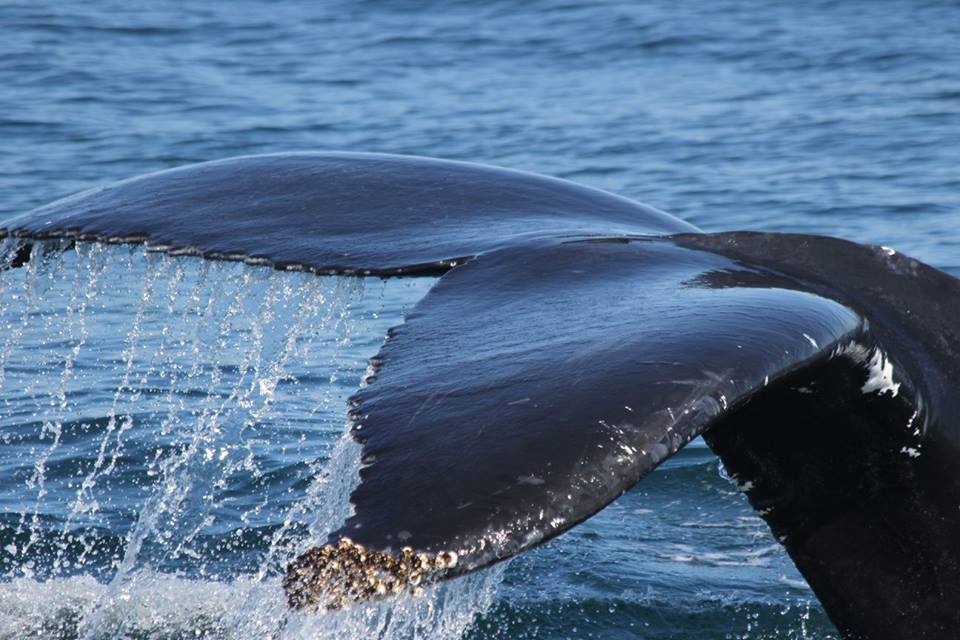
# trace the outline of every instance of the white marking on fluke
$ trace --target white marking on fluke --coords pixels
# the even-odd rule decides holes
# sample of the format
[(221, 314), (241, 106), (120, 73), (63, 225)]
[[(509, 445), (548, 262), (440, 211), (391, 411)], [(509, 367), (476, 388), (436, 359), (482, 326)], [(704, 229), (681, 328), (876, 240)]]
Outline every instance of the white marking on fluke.
[(893, 381), (893, 366), (882, 350), (876, 349), (871, 358), (869, 366), (869, 377), (861, 389), (864, 394), (874, 392), (881, 394), (890, 392), (892, 398), (898, 395), (900, 384)]
[(868, 377), (860, 391), (865, 394), (875, 392), (881, 395), (888, 392), (894, 397), (899, 393), (900, 383), (893, 382), (893, 365), (881, 348), (875, 348), (871, 351), (862, 345), (852, 342), (838, 348), (834, 354), (838, 356), (845, 356), (857, 363), (865, 365), (868, 370)]

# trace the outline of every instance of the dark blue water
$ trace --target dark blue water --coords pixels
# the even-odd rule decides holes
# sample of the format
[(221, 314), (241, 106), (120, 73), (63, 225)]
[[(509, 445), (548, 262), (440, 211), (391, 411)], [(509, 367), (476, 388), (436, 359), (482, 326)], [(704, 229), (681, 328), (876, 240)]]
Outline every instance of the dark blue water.
[[(238, 2), (64, 2), (0, 4), (0, 218), (84, 188), (146, 171), (233, 155), (289, 150), (334, 149), (412, 153), (501, 164), (573, 179), (649, 202), (709, 230), (758, 229), (828, 234), (887, 245), (960, 275), (960, 7), (953, 1), (718, 2)], [(225, 637), (714, 638), (828, 638), (835, 633), (795, 569), (701, 445), (686, 450), (596, 518), (497, 572), (404, 607), (312, 620), (286, 619), (272, 572), (291, 547), (333, 525), (351, 469), (348, 454), (335, 474), (343, 398), (359, 385), (367, 357), (430, 283), (335, 282), (91, 247), (0, 278), (5, 297), (0, 314), (0, 440), (0, 637)]]

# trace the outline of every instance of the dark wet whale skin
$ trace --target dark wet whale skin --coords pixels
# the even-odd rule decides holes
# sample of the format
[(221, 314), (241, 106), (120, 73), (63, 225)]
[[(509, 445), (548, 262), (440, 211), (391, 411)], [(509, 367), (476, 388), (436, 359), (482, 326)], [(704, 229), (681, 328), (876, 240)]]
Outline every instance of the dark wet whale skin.
[(374, 376), (351, 401), (352, 429), (366, 456), (351, 518), (338, 533), (378, 549), (459, 550), (458, 572), (475, 569), (539, 544), (597, 511), (702, 432), (800, 569), (846, 638), (953, 638), (960, 627), (960, 434), (958, 396), (952, 383), (960, 377), (960, 281), (907, 257), (835, 239), (781, 234), (703, 234), (674, 217), (616, 196), (555, 179), (477, 165), (373, 154), (282, 154), (226, 160), (154, 174), (74, 196), (8, 221), (3, 234), (31, 239), (74, 237), (115, 242), (141, 242), (166, 251), (330, 273), (414, 274), (448, 272), (389, 338), (373, 362)]
[(7, 227), (37, 238), (65, 234), (98, 239), (137, 240), (212, 257), (232, 256), (261, 258), (279, 266), (300, 266), (321, 271), (383, 275), (444, 272), (454, 260), (513, 243), (532, 233), (588, 235), (619, 233), (662, 234), (698, 230), (677, 218), (619, 196), (558, 179), (489, 166), (416, 157), (351, 153), (294, 153), (233, 158), (155, 173), (74, 195), (5, 222)]

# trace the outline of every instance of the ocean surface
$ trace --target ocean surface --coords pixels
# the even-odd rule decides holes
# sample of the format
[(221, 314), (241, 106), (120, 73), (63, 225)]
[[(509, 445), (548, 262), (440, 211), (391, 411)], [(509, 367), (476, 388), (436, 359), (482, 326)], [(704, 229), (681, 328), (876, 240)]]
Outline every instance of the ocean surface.
[[(502, 0), (339, 2), (78, 2), (0, 2), (0, 220), (79, 190), (144, 172), (235, 155), (315, 149), (409, 153), (497, 164), (560, 176), (641, 200), (710, 230), (751, 229), (825, 234), (890, 246), (960, 276), (960, 5), (953, 1), (897, 0), (831, 2)], [(702, 443), (695, 442), (594, 518), (544, 546), (486, 572), (429, 590), (425, 597), (313, 617), (288, 614), (276, 574), (292, 552), (339, 524), (356, 473), (355, 449), (343, 437), (345, 405), (386, 333), (427, 290), (432, 281), (324, 278), (83, 244), (67, 253), (52, 245), (26, 268), (0, 274), (0, 638), (307, 638), (632, 639), (833, 638), (837, 635), (801, 576)]]

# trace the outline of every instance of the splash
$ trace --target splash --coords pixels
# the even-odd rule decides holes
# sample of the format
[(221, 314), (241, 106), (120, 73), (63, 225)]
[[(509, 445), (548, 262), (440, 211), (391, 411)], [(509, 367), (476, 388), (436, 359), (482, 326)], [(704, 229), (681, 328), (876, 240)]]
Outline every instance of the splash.
[(349, 495), (358, 479), (359, 448), (344, 432), (345, 398), (361, 384), (367, 358), (375, 353), (388, 326), (401, 322), (403, 307), (415, 301), (431, 282), (328, 277), (154, 253), (140, 248), (65, 241), (33, 244), (29, 263), (14, 269), (26, 249), (12, 239), (0, 246), (0, 439), (5, 447), (0, 487), (0, 638), (33, 635), (67, 638), (143, 637), (272, 638), (458, 638), (492, 602), (501, 569), (427, 587), (422, 598), (367, 604), (318, 615), (289, 611), (281, 584), (282, 571), (296, 555), (318, 544), (350, 514)]

